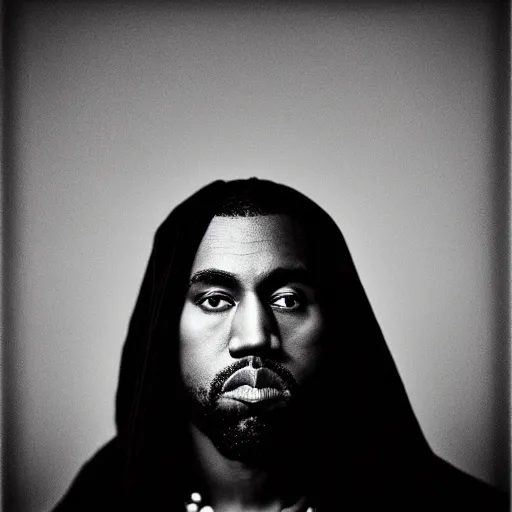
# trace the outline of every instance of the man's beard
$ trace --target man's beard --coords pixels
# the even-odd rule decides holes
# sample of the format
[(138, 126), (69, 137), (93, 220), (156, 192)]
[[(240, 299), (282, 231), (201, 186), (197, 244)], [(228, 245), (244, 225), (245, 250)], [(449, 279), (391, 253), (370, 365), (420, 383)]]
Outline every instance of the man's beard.
[[(190, 419), (212, 442), (222, 455), (230, 459), (251, 463), (267, 461), (285, 448), (284, 444), (291, 439), (290, 432), (292, 412), (296, 401), (298, 385), (291, 373), (282, 365), (272, 360), (249, 357), (231, 364), (214, 377), (208, 388), (192, 385), (185, 379), (185, 398)], [(239, 370), (248, 366), (268, 370), (279, 379), (280, 387), (279, 400), (269, 402), (265, 401), (247, 404), (234, 401), (228, 404), (219, 402), (227, 387), (226, 382)]]

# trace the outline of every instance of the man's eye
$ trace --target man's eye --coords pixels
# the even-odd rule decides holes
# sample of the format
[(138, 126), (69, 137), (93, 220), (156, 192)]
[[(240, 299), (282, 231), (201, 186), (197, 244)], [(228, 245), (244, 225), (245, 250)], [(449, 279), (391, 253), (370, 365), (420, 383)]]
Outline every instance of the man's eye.
[(293, 294), (288, 294), (282, 295), (276, 297), (272, 299), (270, 304), (276, 308), (285, 310), (289, 311), (293, 311), (298, 309), (302, 307), (302, 303), (297, 295)]
[(224, 311), (230, 308), (234, 305), (233, 302), (226, 297), (219, 295), (213, 295), (204, 297), (196, 301), (196, 304), (202, 308), (207, 311), (212, 311), (219, 312)]

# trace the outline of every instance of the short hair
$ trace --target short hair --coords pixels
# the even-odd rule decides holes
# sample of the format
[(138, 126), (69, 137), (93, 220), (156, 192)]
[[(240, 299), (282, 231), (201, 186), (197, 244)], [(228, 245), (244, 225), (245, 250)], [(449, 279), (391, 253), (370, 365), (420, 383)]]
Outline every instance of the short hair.
[(242, 179), (226, 182), (223, 193), (214, 208), (213, 212), (215, 216), (226, 217), (250, 217), (274, 214), (297, 214), (304, 210), (306, 203), (314, 204), (305, 196), (287, 186), (270, 181), (253, 177), (248, 179)]
[(228, 183), (226, 193), (213, 213), (217, 216), (226, 217), (251, 217), (275, 213), (275, 204), (269, 201), (268, 189), (266, 192), (262, 190), (261, 181), (256, 178), (251, 178), (247, 180), (237, 180)]

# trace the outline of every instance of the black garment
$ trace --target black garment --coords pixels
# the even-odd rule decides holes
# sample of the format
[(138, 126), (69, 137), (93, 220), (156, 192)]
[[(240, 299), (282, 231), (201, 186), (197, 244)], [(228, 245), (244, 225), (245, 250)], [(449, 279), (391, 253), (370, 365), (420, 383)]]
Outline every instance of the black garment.
[[(318, 369), (318, 379), (306, 390), (297, 429), (289, 435), (308, 440), (297, 462), (306, 478), (308, 494), (320, 510), (424, 510), (498, 511), (508, 509), (507, 496), (457, 470), (433, 454), (420, 429), (393, 361), (359, 279), (342, 234), (329, 216), (305, 196), (287, 187), (253, 178), (246, 183), (259, 189), (271, 212), (279, 205), (303, 226), (309, 241), (308, 265), (316, 269), (318, 290), (326, 320), (325, 351)], [(117, 435), (85, 465), (55, 512), (90, 510), (183, 510), (183, 500), (194, 479), (188, 452), (188, 436), (184, 421), (178, 366), (178, 323), (195, 253), (211, 219), (228, 197), (240, 193), (241, 183), (217, 181), (202, 189), (176, 208), (157, 230), (151, 255), (131, 321), (123, 351), (116, 403)]]

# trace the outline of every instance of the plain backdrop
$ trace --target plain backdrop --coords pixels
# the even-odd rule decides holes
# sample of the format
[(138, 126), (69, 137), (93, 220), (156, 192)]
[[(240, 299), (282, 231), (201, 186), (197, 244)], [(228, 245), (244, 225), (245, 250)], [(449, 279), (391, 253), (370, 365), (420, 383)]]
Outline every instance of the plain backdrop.
[(503, 14), (498, 2), (228, 2), (26, 1), (8, 18), (7, 61), (8, 80), (5, 152), (5, 253), (4, 488), (6, 511), (40, 512), (50, 509), (65, 491), (83, 462), (114, 434), (114, 400), (121, 348), (157, 226), (176, 204), (210, 180), (257, 176), (285, 183), (307, 194), (333, 216), (344, 233), (368, 295), (401, 374), (417, 417), (433, 450), (464, 471), (504, 489), (508, 487), (507, 397), (508, 287), (506, 116), (508, 106), (503, 84)]

